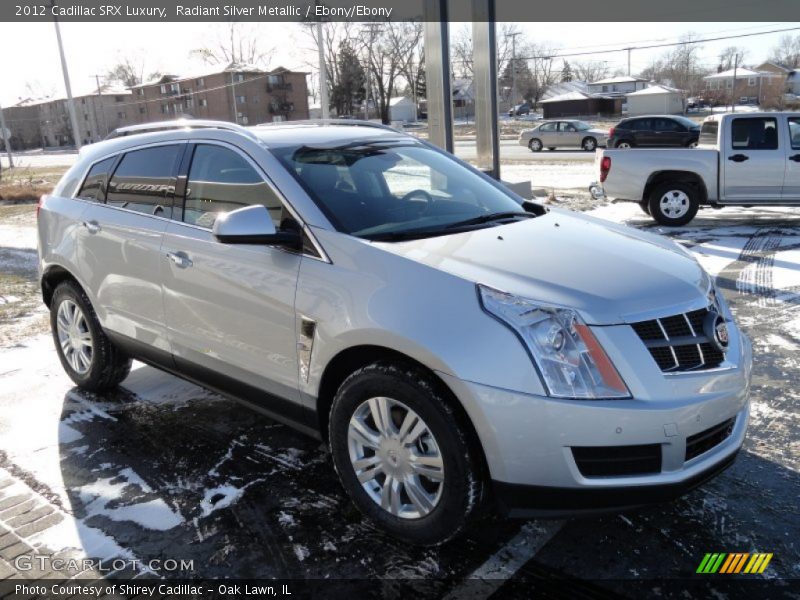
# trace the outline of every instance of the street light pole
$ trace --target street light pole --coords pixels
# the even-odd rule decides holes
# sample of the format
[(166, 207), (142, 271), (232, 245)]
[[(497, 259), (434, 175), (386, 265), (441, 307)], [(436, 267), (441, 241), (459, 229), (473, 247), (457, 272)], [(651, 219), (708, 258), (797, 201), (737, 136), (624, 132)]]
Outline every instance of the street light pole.
[(327, 74), (325, 62), (323, 39), (323, 23), (319, 20), (316, 25), (318, 52), (319, 66), (320, 72), (319, 79), (321, 106), (321, 115), (323, 119), (329, 119), (329, 103), (327, 83)]
[(511, 105), (512, 111), (516, 104), (516, 72), (517, 68), (516, 57), (516, 37), (522, 33), (520, 32), (506, 34), (506, 37), (512, 37), (512, 50), (511, 73), (512, 80), (511, 101)]
[(4, 118), (2, 106), (0, 106), (0, 132), (3, 138), (6, 152), (8, 157), (9, 163), (9, 169), (14, 167), (10, 141), (11, 133), (6, 127), (5, 118)]
[[(57, 18), (54, 17), (54, 22), (61, 63), (63, 76), (68, 100), (68, 108), (70, 115), (74, 141), (76, 149), (80, 150), (81, 146), (80, 134), (78, 124), (71, 88), (69, 74), (63, 46), (59, 24)], [(51, 5), (55, 4), (51, 1)]]

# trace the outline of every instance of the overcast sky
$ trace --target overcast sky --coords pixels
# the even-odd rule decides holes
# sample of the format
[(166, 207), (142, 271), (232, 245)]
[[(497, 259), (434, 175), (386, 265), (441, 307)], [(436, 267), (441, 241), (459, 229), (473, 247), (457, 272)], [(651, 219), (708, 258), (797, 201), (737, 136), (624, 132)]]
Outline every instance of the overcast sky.
[[(203, 23), (61, 23), (74, 94), (90, 93), (94, 85), (94, 74), (104, 74), (121, 56), (143, 56), (146, 60), (146, 72), (158, 71), (179, 73), (200, 66), (189, 55), (191, 50), (203, 46), (216, 37), (224, 25)], [(800, 23), (578, 23), (524, 23), (520, 25), (530, 40), (552, 43), (563, 52), (596, 51), (622, 47), (674, 41), (688, 32), (694, 32), (705, 38), (750, 33), (790, 27), (800, 27)], [(26, 95), (26, 83), (43, 92), (65, 93), (53, 23), (0, 23), (0, 104), (10, 106)], [(264, 40), (264, 46), (276, 48), (271, 65), (310, 71), (316, 60), (311, 40), (299, 25), (282, 23), (249, 24)], [(782, 34), (769, 34), (703, 44), (701, 59), (704, 65), (713, 68), (721, 49), (731, 44), (747, 48), (745, 63), (754, 65), (763, 61)], [(607, 60), (612, 70), (626, 67), (628, 55), (624, 52), (575, 57), (567, 60)], [(632, 73), (638, 72), (667, 49), (635, 50), (632, 55)], [(452, 28), (467, 26), (456, 22)]]

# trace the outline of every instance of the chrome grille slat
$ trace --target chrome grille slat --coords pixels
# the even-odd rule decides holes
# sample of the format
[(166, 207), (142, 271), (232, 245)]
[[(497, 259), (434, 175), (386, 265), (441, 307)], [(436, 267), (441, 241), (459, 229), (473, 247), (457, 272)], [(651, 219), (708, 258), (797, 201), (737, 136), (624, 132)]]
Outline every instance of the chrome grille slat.
[(631, 325), (661, 370), (666, 373), (696, 371), (718, 367), (724, 360), (724, 353), (720, 352), (702, 329), (703, 320), (710, 311), (716, 312), (715, 307), (709, 306), (708, 308), (656, 318), (651, 320), (638, 322)]

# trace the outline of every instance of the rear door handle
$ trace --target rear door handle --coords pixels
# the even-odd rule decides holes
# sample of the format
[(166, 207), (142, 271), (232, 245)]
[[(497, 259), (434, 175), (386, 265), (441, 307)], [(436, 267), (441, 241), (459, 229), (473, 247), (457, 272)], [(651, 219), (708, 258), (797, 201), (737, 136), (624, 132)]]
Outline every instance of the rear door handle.
[(736, 154), (728, 157), (728, 160), (735, 162), (743, 162), (749, 160), (749, 156), (748, 156), (741, 154)]
[(789, 157), (789, 160), (791, 160), (796, 162), (800, 162), (800, 154), (796, 154), (794, 155)]
[(90, 234), (96, 234), (101, 231), (101, 227), (97, 221), (94, 220), (82, 223), (87, 230)]
[(180, 252), (166, 252), (166, 256), (177, 266), (180, 268), (187, 268), (193, 266), (193, 263), (186, 253), (178, 251)]

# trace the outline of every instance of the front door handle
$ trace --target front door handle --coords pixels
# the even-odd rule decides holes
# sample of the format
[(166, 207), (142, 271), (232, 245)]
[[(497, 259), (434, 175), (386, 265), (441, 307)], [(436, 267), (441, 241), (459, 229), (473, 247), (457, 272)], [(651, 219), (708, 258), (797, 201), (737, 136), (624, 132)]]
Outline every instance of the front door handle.
[(749, 156), (748, 156), (741, 154), (736, 154), (728, 157), (728, 160), (735, 162), (743, 162), (749, 160)]
[(794, 155), (789, 157), (789, 160), (791, 160), (796, 162), (800, 162), (800, 154), (796, 154)]
[(91, 234), (96, 234), (101, 231), (101, 227), (97, 221), (94, 220), (90, 221), (81, 223), (87, 230)]
[(178, 251), (180, 252), (166, 252), (166, 256), (177, 266), (180, 268), (187, 268), (193, 266), (193, 263), (186, 253)]

